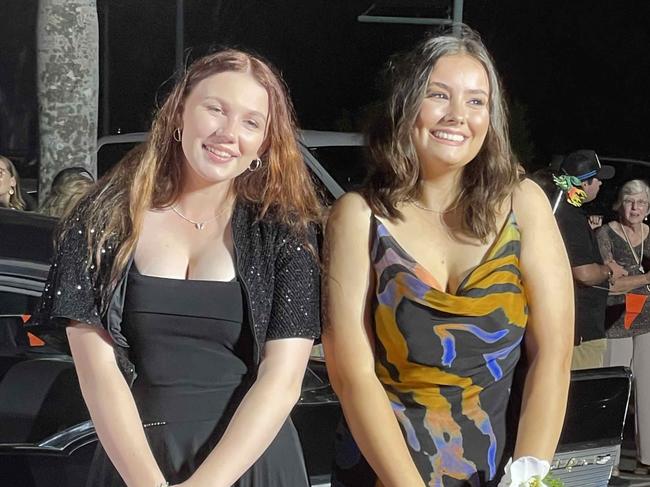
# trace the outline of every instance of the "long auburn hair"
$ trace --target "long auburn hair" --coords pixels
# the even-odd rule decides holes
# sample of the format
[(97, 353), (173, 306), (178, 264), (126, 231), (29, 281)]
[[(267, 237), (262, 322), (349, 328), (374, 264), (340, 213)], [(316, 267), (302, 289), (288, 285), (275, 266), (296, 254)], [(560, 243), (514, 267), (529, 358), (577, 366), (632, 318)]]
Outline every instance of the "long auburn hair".
[(10, 177), (15, 179), (16, 183), (14, 187), (13, 186), (14, 193), (9, 196), (9, 207), (14, 209), (23, 210), (26, 208), (26, 204), (22, 196), (20, 185), (20, 178), (16, 169), (14, 165), (11, 160), (4, 156), (0, 156), (0, 160), (4, 162), (7, 169)]
[(492, 59), (477, 33), (464, 25), (459, 36), (450, 31), (438, 36), (426, 38), (409, 52), (395, 55), (390, 59), (385, 71), (387, 95), (379, 105), (369, 126), (368, 137), (371, 160), (371, 171), (363, 192), (372, 210), (384, 218), (397, 219), (403, 217), (396, 205), (414, 200), (419, 194), (420, 165), (412, 140), (412, 131), (425, 96), (431, 73), (437, 61), (444, 56), (466, 54), (481, 62), (487, 73), (490, 87), (489, 104), (490, 122), (486, 138), (477, 156), (463, 168), (458, 196), (451, 206), (456, 207), (462, 216), (462, 227), (464, 232), (483, 241), (496, 232), (498, 207), (511, 193), (519, 178), (518, 165), (512, 153), (508, 132), (507, 109), (500, 80)]
[[(266, 136), (260, 149), (262, 165), (256, 172), (246, 171), (234, 180), (233, 189), (237, 200), (255, 203), (258, 208), (258, 218), (271, 217), (278, 222), (287, 225), (302, 237), (310, 223), (320, 221), (321, 206), (297, 145), (297, 132), (293, 107), (288, 96), (288, 90), (279, 73), (269, 63), (258, 56), (238, 50), (226, 49), (203, 57), (195, 61), (184, 73), (155, 115), (147, 142), (129, 153), (105, 176), (98, 182), (96, 189), (87, 196), (62, 226), (59, 234), (60, 238), (74, 226), (76, 219), (83, 220), (92, 263), (97, 267), (103, 310), (107, 306), (110, 295), (120, 279), (136, 246), (145, 212), (152, 208), (164, 208), (173, 204), (180, 195), (184, 157), (181, 144), (174, 140), (174, 130), (179, 128), (185, 100), (199, 82), (213, 75), (224, 72), (250, 73), (267, 91), (269, 99), (269, 113)], [(104, 259), (107, 252), (114, 255), (113, 259)]]

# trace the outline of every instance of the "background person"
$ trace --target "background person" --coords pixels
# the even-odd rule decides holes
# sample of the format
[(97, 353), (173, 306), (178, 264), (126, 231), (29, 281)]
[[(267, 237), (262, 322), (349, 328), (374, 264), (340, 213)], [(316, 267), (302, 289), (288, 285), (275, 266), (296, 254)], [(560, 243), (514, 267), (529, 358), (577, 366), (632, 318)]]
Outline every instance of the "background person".
[(39, 213), (58, 218), (60, 218), (68, 214), (82, 198), (95, 184), (94, 177), (85, 168), (79, 167), (72, 167), (61, 170), (53, 179), (50, 192), (39, 208)]
[(25, 210), (25, 202), (22, 196), (20, 188), (20, 179), (17, 170), (11, 161), (7, 158), (0, 155), (0, 207), (10, 208), (20, 210)]
[(634, 386), (637, 454), (638, 464), (636, 473), (647, 474), (650, 463), (650, 332), (650, 303), (648, 299), (650, 292), (650, 241), (648, 225), (642, 222), (649, 215), (650, 188), (647, 183), (641, 180), (632, 180), (625, 183), (621, 188), (613, 208), (618, 214), (618, 220), (610, 222), (602, 227), (597, 233), (598, 244), (604, 263), (617, 262), (627, 271), (627, 275), (617, 279), (610, 287), (607, 303), (606, 318), (607, 350), (604, 361), (606, 366), (622, 366), (631, 367), (634, 375)]
[(329, 374), (347, 421), (338, 432), (336, 462), (331, 484), (343, 487), (445, 485), (494, 485), (500, 479), (506, 433), (505, 419), (513, 373), (524, 341), (529, 363), (514, 457), (517, 467), (527, 462), (533, 467), (524, 475), (515, 475), (519, 468), (509, 468), (500, 485), (519, 485), (535, 474), (546, 476), (562, 427), (568, 390), (573, 308), (569, 264), (547, 198), (536, 184), (519, 178), (519, 167), (511, 152), (503, 96), (492, 60), (477, 35), (466, 29), (461, 38), (449, 35), (426, 39), (410, 52), (394, 58), (388, 69), (389, 95), (369, 136), (373, 173), (363, 194), (347, 193), (334, 207), (327, 226), (324, 306), (326, 317), (323, 340)]
[(563, 176), (578, 178), (579, 187), (570, 186), (569, 192), (562, 193), (558, 197), (555, 214), (571, 263), (575, 295), (575, 331), (572, 370), (601, 367), (607, 346), (604, 326), (606, 302), (609, 283), (625, 274), (625, 270), (613, 261), (605, 265), (601, 256), (593, 229), (590, 224), (589, 217), (582, 204), (592, 201), (597, 197), (602, 181), (614, 177), (614, 167), (601, 165), (594, 150), (578, 150), (567, 155), (560, 167)]
[(308, 487), (308, 482), (297, 434), (288, 416), (298, 398), (313, 339), (319, 335), (319, 268), (315, 254), (314, 224), (320, 217), (320, 206), (298, 148), (292, 108), (279, 75), (261, 58), (235, 50), (226, 50), (198, 59), (184, 74), (156, 115), (145, 152), (134, 151), (104, 178), (63, 224), (58, 250), (44, 294), (41, 315), (67, 326), (67, 332), (81, 388), (101, 443), (91, 469), (88, 486), (164, 486), (168, 483), (185, 486)]

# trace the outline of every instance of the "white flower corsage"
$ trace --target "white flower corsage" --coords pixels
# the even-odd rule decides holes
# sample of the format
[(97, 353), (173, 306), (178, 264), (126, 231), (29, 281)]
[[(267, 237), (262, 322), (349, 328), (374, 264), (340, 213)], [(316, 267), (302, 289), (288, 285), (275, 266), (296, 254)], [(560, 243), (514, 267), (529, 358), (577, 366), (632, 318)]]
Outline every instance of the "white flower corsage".
[(550, 470), (550, 465), (548, 461), (542, 460), (529, 456), (518, 458), (514, 463), (510, 458), (505, 468), (504, 474), (497, 487), (547, 487), (543, 480), (548, 474)]

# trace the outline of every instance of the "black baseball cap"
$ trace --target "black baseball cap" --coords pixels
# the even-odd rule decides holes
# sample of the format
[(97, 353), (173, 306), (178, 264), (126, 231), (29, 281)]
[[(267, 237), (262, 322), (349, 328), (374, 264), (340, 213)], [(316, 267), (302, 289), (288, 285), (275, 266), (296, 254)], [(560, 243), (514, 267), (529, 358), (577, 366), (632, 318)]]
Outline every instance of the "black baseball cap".
[(601, 164), (595, 150), (578, 150), (567, 155), (563, 161), (560, 167), (566, 174), (576, 177), (582, 181), (584, 181), (594, 177), (600, 180), (604, 180), (611, 179), (615, 174), (615, 167)]

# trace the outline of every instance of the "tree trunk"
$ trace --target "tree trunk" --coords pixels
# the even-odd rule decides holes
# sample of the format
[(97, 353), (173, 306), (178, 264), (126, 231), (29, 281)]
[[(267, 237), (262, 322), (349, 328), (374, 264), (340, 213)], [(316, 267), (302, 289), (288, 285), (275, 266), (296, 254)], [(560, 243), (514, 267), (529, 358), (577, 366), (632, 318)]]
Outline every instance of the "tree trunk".
[(49, 191), (52, 179), (60, 170), (68, 167), (83, 166), (96, 176), (96, 150), (98, 107), (99, 67), (99, 31), (96, 0), (39, 0), (37, 36), (37, 46), (40, 146), (39, 197), (41, 202)]

